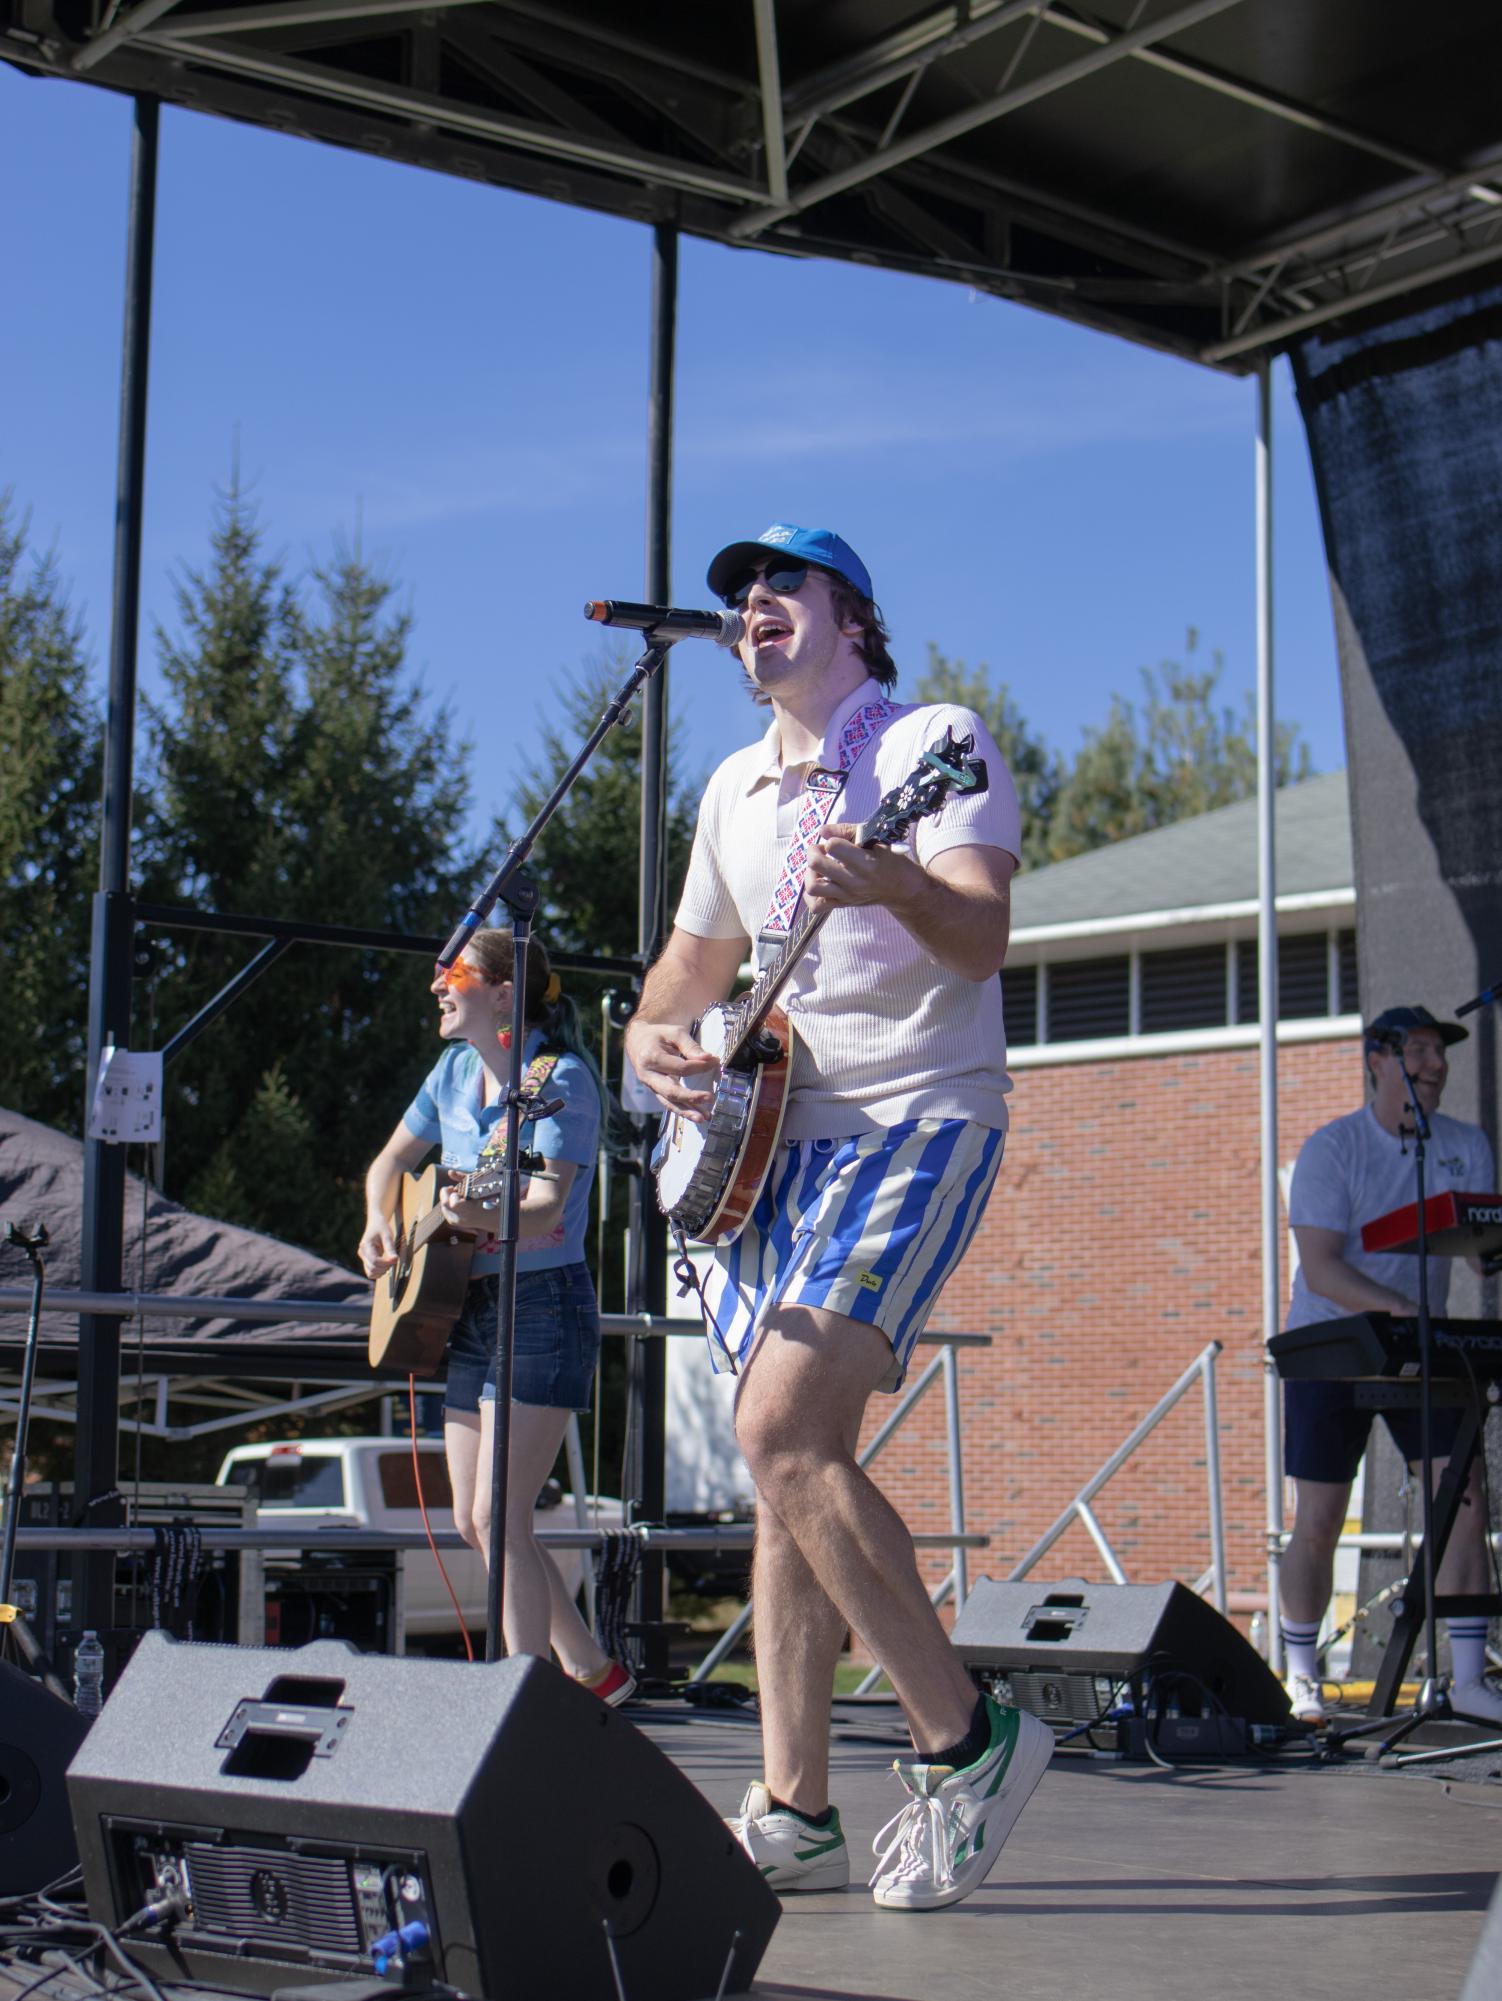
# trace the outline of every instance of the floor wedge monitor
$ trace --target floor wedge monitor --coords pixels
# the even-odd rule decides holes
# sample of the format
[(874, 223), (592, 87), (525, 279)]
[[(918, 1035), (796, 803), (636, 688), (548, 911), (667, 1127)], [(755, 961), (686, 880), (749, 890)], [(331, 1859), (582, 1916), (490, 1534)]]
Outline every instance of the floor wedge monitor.
[(495, 2001), (546, 1994), (612, 2001), (621, 1993), (678, 2001), (747, 1989), (780, 1913), (775, 1897), (704, 1798), (634, 1725), (549, 1664), (528, 1656), (483, 1665), (360, 1654), (336, 1640), (285, 1650), (178, 1644), (152, 1633), (142, 1641), (67, 1774), (91, 1918), (116, 1929), (134, 1919), (129, 1948), (157, 1975), (258, 1994), (342, 1978), (386, 1978), (397, 1992), (441, 1983)]
[(1183, 1584), (1133, 1585), (993, 1581), (978, 1579), (952, 1629), (952, 1643), (973, 1675), (1004, 1699), (1100, 1748), (1142, 1752), (1148, 1745), (1168, 1756), (1227, 1753), (1245, 1749), (1247, 1728), (1288, 1723), (1289, 1708), (1284, 1689), (1257, 1652), (1227, 1619)]
[(72, 1705), (11, 1664), (0, 1661), (0, 1898), (36, 1892), (75, 1866), (78, 1858), (64, 1784), (64, 1773), (89, 1727)]

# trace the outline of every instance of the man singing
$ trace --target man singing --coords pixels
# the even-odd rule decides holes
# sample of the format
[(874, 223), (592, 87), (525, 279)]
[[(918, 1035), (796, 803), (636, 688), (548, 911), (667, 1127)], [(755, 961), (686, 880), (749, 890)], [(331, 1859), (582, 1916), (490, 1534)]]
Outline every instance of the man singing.
[[(1000, 984), (1020, 837), (1016, 792), (984, 724), (963, 708), (896, 706), (887, 695), (897, 676), (865, 564), (832, 531), (779, 524), (713, 558), (709, 588), (746, 618), (739, 653), (754, 699), (772, 711), (766, 735), (719, 766), (706, 793), (676, 924), (627, 1033), (627, 1052), (638, 1076), (674, 1110), (702, 1121), (713, 1100), (715, 1064), (690, 1033), (702, 1013), (728, 996), (753, 939), (778, 944), (800, 893), (810, 911), (831, 913), (781, 997), (797, 1038), (782, 1143), (751, 1221), (717, 1256), (706, 1298), (717, 1334), (740, 1367), (735, 1426), (760, 1503), (753, 1578), (764, 1768), (731, 1826), (775, 1890), (824, 1890), (849, 1882), (848, 1852), (828, 1788), (830, 1703), (834, 1665), (848, 1627), (861, 1636), (889, 1678), (905, 1711), (915, 1755), (895, 1766), (909, 1799), (878, 1839), (873, 1895), (884, 1909), (926, 1909), (957, 1902), (981, 1883), (1052, 1755), (1052, 1734), (1042, 1722), (978, 1696), (926, 1596), (906, 1526), (854, 1458), (863, 1414), (873, 1391), (897, 1391), (930, 1308), (973, 1236), (1002, 1156), (1008, 1091)], [(973, 736), (990, 784), (915, 825), (906, 847), (859, 848), (851, 835), (948, 726)]]

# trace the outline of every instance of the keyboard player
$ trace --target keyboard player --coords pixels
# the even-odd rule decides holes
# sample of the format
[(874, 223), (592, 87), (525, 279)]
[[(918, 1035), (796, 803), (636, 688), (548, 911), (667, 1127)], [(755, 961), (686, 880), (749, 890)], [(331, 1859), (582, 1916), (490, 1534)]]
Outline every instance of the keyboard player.
[[(1400, 1046), (1432, 1133), (1425, 1157), (1426, 1194), (1495, 1187), (1491, 1146), (1479, 1127), (1438, 1113), (1448, 1073), (1447, 1050), (1469, 1032), (1419, 1006), (1391, 1006), (1364, 1030), (1364, 1054), (1369, 1090), (1365, 1106), (1316, 1130), (1300, 1150), (1288, 1206), (1299, 1257), (1287, 1323), (1290, 1329), (1369, 1310), (1415, 1315), (1418, 1261), (1412, 1254), (1370, 1253), (1362, 1248), (1361, 1225), (1415, 1200), (1412, 1110), (1398, 1052)], [(1332, 1589), (1334, 1551), (1347, 1515), (1353, 1479), (1366, 1447), (1372, 1412), (1358, 1407), (1351, 1383), (1284, 1380), (1285, 1470), (1296, 1482), (1296, 1518), (1280, 1571), (1282, 1628), (1292, 1713), (1307, 1722), (1324, 1720), (1316, 1653), (1318, 1633)], [(1489, 1591), (1485, 1504), (1478, 1459), (1441, 1567), (1435, 1592), (1471, 1596)], [(1452, 1701), (1458, 1710), (1502, 1722), (1502, 1696), (1484, 1679), (1486, 1619), (1448, 1619), (1453, 1669)], [(1421, 1460), (1420, 1413), (1412, 1408), (1382, 1413), (1409, 1465)], [(1439, 1471), (1454, 1436), (1459, 1413), (1443, 1406), (1433, 1412), (1432, 1447)], [(1441, 1257), (1430, 1261), (1430, 1308), (1436, 1317), (1446, 1310), (1451, 1260)]]

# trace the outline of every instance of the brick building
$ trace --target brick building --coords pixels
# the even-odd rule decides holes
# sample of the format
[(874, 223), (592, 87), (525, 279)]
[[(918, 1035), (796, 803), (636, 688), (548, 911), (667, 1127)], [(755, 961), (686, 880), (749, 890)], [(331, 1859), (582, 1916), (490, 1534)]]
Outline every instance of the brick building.
[[(967, 1525), (993, 1538), (971, 1573), (1004, 1576), (1210, 1341), (1223, 1344), (1217, 1367), (1227, 1565), (1232, 1608), (1244, 1617), (1265, 1597), (1263, 1364), (1261, 1355), (1255, 801), (1247, 801), (1021, 877), (1015, 885), (1012, 942), (1004, 979), (1013, 1099), (1006, 1161), (979, 1236), (941, 1301), (935, 1324), (989, 1334), (991, 1348), (960, 1352)], [(1354, 891), (1345, 774), (1333, 773), (1281, 793), (1277, 802), (1279, 973), (1278, 1154), (1289, 1164), (1312, 1129), (1359, 1104), (1363, 1088), (1355, 974)], [(1184, 1398), (1093, 1505), (1130, 1581), (1197, 1580), (1210, 1564), (1203, 1405), (1197, 1390)], [(948, 1525), (942, 1404), (932, 1394), (883, 1453), (876, 1470), (915, 1530)], [(1085, 1530), (1075, 1523), (1034, 1574), (1104, 1579), (1106, 1566)], [(927, 1568), (941, 1578), (948, 1559), (928, 1557)]]

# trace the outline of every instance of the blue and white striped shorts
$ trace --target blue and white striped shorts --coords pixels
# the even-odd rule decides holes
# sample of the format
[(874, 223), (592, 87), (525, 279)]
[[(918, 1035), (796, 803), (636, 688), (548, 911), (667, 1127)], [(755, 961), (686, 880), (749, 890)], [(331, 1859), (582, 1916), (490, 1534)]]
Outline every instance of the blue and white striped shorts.
[(767, 1312), (781, 1305), (818, 1306), (879, 1328), (891, 1343), (894, 1361), (881, 1389), (900, 1389), (913, 1347), (944, 1284), (964, 1253), (980, 1220), (1003, 1154), (1004, 1132), (965, 1121), (929, 1118), (835, 1140), (808, 1140), (780, 1149), (756, 1208), (738, 1238), (718, 1252), (704, 1290), (711, 1319), (710, 1354), (717, 1372), (727, 1366), (720, 1345), (743, 1362)]

